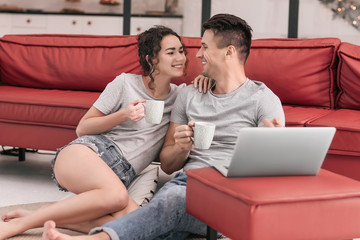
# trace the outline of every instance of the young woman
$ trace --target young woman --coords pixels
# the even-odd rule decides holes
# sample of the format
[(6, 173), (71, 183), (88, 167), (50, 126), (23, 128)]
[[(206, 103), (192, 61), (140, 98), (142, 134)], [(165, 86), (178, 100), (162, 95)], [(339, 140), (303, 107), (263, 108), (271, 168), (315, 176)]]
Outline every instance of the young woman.
[[(139, 207), (127, 193), (127, 188), (135, 176), (151, 163), (158, 155), (161, 149), (168, 126), (171, 110), (178, 92), (185, 84), (178, 86), (171, 83), (172, 78), (183, 76), (186, 68), (186, 50), (178, 34), (166, 27), (158, 26), (148, 30), (138, 36), (138, 42), (140, 63), (144, 71), (144, 76), (132, 74), (121, 74), (109, 83), (98, 99), (80, 121), (76, 130), (78, 138), (58, 151), (53, 161), (54, 178), (61, 189), (76, 193), (74, 196), (31, 212), (19, 209), (3, 215), (0, 224), (0, 239), (4, 239), (21, 233), (32, 228), (40, 227), (48, 220), (53, 220), (60, 226), (87, 232), (93, 227), (101, 225), (135, 210)], [(144, 118), (144, 110), (143, 103), (151, 99), (163, 100), (165, 104), (163, 118), (160, 124), (155, 125), (146, 122)], [(195, 80), (195, 85), (201, 85), (210, 80), (199, 75)], [(204, 88), (211, 84), (204, 84)]]

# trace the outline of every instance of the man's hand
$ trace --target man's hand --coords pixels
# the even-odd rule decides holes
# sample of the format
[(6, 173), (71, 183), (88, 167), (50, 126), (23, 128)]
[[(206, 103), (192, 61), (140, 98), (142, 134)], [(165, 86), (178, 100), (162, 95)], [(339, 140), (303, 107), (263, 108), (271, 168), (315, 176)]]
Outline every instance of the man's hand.
[(191, 150), (193, 146), (193, 142), (191, 138), (194, 135), (193, 128), (195, 124), (194, 121), (191, 121), (187, 124), (189, 125), (181, 125), (176, 127), (175, 129), (174, 136), (175, 144), (182, 150), (186, 151), (190, 151)]
[(262, 122), (264, 123), (264, 127), (284, 127), (281, 122), (281, 118), (277, 117), (275, 118), (271, 121), (267, 119), (263, 119)]

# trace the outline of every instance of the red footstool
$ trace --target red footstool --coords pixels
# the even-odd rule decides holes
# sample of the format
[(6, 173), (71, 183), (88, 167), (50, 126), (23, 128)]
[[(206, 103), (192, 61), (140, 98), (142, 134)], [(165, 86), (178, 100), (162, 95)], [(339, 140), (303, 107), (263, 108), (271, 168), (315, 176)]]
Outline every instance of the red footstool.
[(305, 240), (317, 239), (321, 240), (332, 239), (350, 239), (360, 237), (360, 182), (322, 169), (318, 176), (267, 177), (241, 178), (226, 178), (213, 168), (204, 168), (187, 171), (188, 178), (187, 183), (186, 211), (212, 228), (232, 239), (253, 240), (274, 240), (289, 239), (294, 240), (298, 239)]

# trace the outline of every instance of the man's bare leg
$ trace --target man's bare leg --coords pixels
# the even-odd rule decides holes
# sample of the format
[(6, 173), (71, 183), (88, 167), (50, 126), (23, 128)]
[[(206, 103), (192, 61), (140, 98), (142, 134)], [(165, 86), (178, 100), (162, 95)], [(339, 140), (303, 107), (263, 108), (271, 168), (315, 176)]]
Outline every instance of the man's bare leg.
[(44, 225), (44, 231), (42, 236), (44, 240), (110, 240), (110, 239), (109, 235), (104, 232), (102, 232), (92, 235), (72, 236), (67, 235), (59, 232), (56, 228), (56, 226), (55, 222), (51, 221), (47, 221)]

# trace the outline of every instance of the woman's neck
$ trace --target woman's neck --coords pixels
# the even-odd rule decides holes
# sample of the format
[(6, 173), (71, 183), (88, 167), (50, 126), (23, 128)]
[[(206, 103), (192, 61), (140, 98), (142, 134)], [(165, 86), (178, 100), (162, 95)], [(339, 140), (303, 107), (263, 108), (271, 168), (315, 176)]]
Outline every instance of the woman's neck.
[(171, 79), (167, 80), (163, 79), (161, 79), (158, 75), (155, 79), (152, 83), (153, 84), (148, 84), (152, 81), (151, 80), (149, 76), (143, 76), (143, 82), (146, 89), (149, 94), (153, 97), (157, 99), (162, 99), (168, 96), (170, 92), (170, 83)]

